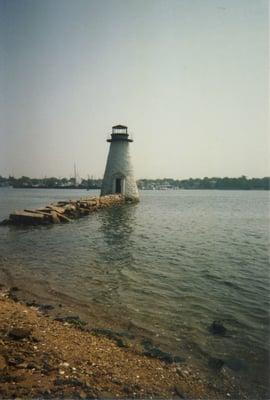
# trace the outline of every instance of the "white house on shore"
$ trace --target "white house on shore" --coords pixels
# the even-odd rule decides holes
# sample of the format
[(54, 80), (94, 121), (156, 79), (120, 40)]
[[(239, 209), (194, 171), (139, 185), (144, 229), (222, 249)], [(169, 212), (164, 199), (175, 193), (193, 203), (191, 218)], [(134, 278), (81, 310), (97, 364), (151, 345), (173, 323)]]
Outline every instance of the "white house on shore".
[(137, 185), (134, 176), (130, 153), (130, 143), (134, 141), (129, 136), (127, 126), (121, 125), (112, 126), (112, 132), (109, 139), (106, 141), (110, 143), (110, 147), (108, 156), (103, 180), (101, 190), (101, 195), (113, 194), (120, 193), (133, 200), (139, 200), (139, 195)]

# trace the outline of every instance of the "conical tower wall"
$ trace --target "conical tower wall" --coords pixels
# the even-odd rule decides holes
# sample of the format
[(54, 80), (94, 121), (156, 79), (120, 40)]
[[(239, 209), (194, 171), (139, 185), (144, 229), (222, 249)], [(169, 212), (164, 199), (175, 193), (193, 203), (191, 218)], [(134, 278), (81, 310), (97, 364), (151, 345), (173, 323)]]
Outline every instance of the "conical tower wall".
[(139, 195), (137, 185), (135, 179), (132, 165), (129, 145), (129, 141), (125, 140), (121, 140), (117, 141), (113, 141), (110, 143), (110, 147), (105, 170), (101, 191), (101, 195), (113, 194), (119, 192), (119, 188), (117, 188), (117, 180), (120, 180), (121, 191), (126, 197), (134, 199), (139, 199)]

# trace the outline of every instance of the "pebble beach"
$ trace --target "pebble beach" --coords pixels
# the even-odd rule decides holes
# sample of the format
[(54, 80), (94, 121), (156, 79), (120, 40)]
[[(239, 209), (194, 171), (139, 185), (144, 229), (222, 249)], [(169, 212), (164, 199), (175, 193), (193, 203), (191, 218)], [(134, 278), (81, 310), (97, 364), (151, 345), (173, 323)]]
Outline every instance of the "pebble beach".
[(2, 287), (0, 301), (0, 395), (2, 399), (13, 398), (79, 398), (83, 399), (102, 398), (146, 398), (220, 399), (227, 395), (214, 389), (210, 382), (205, 382), (201, 379), (198, 372), (178, 363), (167, 363), (156, 358), (141, 354), (123, 343), (98, 334), (93, 333), (78, 323), (74, 324), (70, 318), (69, 323), (63, 319), (57, 320), (48, 314), (50, 307), (29, 306), (18, 300), (16, 294), (17, 288), (7, 289)]

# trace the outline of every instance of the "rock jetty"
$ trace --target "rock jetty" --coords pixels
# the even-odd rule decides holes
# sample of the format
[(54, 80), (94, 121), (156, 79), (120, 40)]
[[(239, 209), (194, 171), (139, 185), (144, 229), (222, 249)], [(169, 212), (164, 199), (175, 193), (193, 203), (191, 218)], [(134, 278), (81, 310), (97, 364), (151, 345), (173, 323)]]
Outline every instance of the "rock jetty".
[(67, 223), (73, 220), (92, 213), (102, 208), (121, 205), (131, 201), (130, 199), (120, 194), (110, 195), (96, 197), (90, 197), (77, 200), (60, 201), (52, 204), (45, 207), (32, 210), (28, 209), (21, 211), (16, 211), (10, 214), (8, 219), (6, 219), (0, 223), (0, 225), (43, 225), (63, 223)]

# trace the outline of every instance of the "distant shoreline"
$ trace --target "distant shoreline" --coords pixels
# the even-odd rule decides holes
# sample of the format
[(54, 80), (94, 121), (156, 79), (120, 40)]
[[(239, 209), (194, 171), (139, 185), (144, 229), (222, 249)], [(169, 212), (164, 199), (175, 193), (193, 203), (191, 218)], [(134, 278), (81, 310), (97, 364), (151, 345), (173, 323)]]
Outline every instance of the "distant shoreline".
[[(244, 176), (229, 178), (231, 177), (212, 177), (180, 179), (167, 178), (155, 179), (138, 179), (137, 182), (138, 189), (143, 190), (212, 190), (270, 190), (270, 177), (254, 178), (248, 178)], [(73, 189), (96, 190), (100, 190), (102, 185), (102, 178), (95, 179), (93, 178), (84, 179), (70, 178), (58, 178), (54, 177), (44, 178), (32, 178), (25, 176), (19, 178), (11, 177), (4, 177), (0, 175), (0, 187), (6, 187), (10, 186), (14, 188), (35, 189)]]
[(60, 186), (53, 187), (35, 186), (28, 186), (26, 187), (22, 186), (18, 186), (12, 187), (14, 186), (1, 186), (4, 187), (8, 187), (14, 189), (68, 189), (85, 190), (100, 190), (100, 188), (84, 188), (72, 186), (68, 186), (58, 187)]
[[(173, 188), (161, 189), (163, 188), (157, 189), (144, 189), (140, 188), (139, 190), (144, 191), (173, 191), (192, 190), (199, 191), (197, 190), (210, 191), (269, 191), (270, 187), (266, 188), (245, 188), (247, 189), (241, 188), (189, 188)], [(94, 188), (74, 187), (57, 187), (59, 186), (53, 187), (46, 187), (42, 186), (38, 187), (30, 186), (25, 187), (23, 186), (18, 187), (8, 186), (0, 186), (0, 190), (1, 188), (20, 189), (33, 189), (31, 190), (38, 189), (62, 189), (83, 190), (87, 191), (94, 190), (100, 190), (100, 188)]]

